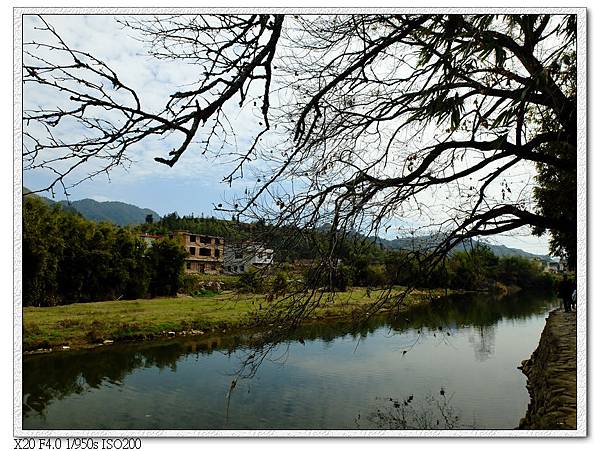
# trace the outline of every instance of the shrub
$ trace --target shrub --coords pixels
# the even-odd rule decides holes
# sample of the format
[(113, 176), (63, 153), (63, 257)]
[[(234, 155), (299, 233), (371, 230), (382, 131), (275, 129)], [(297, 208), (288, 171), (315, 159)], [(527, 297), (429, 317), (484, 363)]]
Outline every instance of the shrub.
[(183, 274), (181, 281), (181, 286), (179, 290), (181, 293), (190, 294), (190, 295), (194, 292), (203, 288), (203, 281), (201, 277), (195, 274)]
[(285, 294), (288, 289), (288, 274), (283, 271), (279, 271), (275, 276), (272, 282), (271, 291), (276, 295)]
[(219, 293), (217, 292), (209, 289), (201, 288), (199, 289), (194, 291), (190, 293), (189, 294), (194, 297), (210, 297), (214, 296)]
[(365, 275), (365, 281), (366, 286), (378, 287), (386, 285), (388, 282), (388, 278), (385, 269), (383, 265), (378, 264), (376, 265), (370, 265), (366, 268)]
[(262, 293), (264, 290), (264, 278), (262, 274), (258, 271), (252, 268), (251, 270), (241, 274), (238, 277), (238, 289), (243, 292), (258, 293)]
[(352, 275), (353, 271), (351, 267), (340, 262), (335, 268), (329, 270), (322, 267), (313, 267), (308, 269), (305, 274), (305, 279), (306, 285), (310, 288), (323, 288), (330, 291), (347, 291), (348, 287), (352, 285)]
[(170, 239), (163, 239), (156, 242), (148, 251), (148, 255), (150, 262), (151, 274), (150, 291), (152, 296), (161, 295), (175, 295), (180, 288), (183, 281), (183, 265), (187, 254), (183, 249), (178, 242)]

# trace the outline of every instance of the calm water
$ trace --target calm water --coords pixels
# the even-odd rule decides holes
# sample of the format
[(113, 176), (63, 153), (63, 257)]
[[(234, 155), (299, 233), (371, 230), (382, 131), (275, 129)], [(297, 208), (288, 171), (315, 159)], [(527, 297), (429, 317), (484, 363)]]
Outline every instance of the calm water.
[(357, 332), (345, 323), (303, 328), (286, 343), (278, 345), (260, 367), (254, 378), (239, 380), (228, 401), (227, 396), (233, 375), (248, 352), (240, 338), (213, 340), (191, 338), (132, 345), (119, 345), (91, 350), (25, 357), (23, 364), (23, 429), (338, 429), (361, 428), (515, 428), (524, 414), (529, 400), (524, 376), (516, 367), (536, 348), (548, 311), (558, 304), (549, 298), (516, 296), (502, 299), (465, 298), (433, 303), (392, 322), (383, 318), (374, 318)]

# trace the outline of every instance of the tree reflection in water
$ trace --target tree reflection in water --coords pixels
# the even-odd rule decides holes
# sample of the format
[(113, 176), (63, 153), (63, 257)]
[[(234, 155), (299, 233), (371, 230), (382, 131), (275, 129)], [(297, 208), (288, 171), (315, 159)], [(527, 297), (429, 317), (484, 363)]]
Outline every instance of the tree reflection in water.
[(361, 421), (362, 416), (358, 415), (355, 422), (358, 428), (397, 429), (407, 430), (412, 429), (422, 430), (441, 429), (475, 429), (474, 424), (461, 424), (459, 414), (452, 404), (453, 394), (448, 395), (442, 387), (437, 395), (428, 394), (418, 401), (412, 394), (402, 399), (388, 398), (379, 400), (383, 401), (382, 406), (366, 415), (366, 423)]
[[(416, 331), (417, 340), (433, 340), (439, 344), (452, 346), (454, 332), (465, 327), (473, 327), (479, 332), (472, 337), (476, 358), (481, 361), (489, 359), (494, 353), (496, 328), (499, 320), (523, 321), (536, 312), (548, 308), (548, 298), (541, 296), (528, 297), (522, 295), (493, 300), (489, 295), (470, 297), (463, 296), (435, 301), (414, 309), (395, 318), (383, 317), (372, 317), (356, 326), (346, 320), (330, 321), (299, 328), (274, 341), (264, 340), (269, 335), (261, 334), (199, 338), (193, 337), (126, 345), (117, 345), (85, 351), (60, 352), (47, 355), (26, 356), (23, 361), (23, 416), (44, 415), (47, 407), (52, 401), (100, 389), (107, 384), (119, 385), (138, 368), (155, 368), (176, 371), (179, 361), (192, 354), (199, 359), (216, 351), (228, 354), (234, 353), (241, 359), (238, 373), (224, 375), (223, 384), (228, 387), (240, 377), (253, 378), (264, 360), (285, 363), (290, 343), (318, 340), (327, 343), (343, 336), (352, 337), (358, 344), (358, 338), (371, 336), (384, 325), (394, 334), (402, 334), (409, 330)], [(444, 428), (454, 425), (443, 417), (435, 417), (427, 413), (426, 405), (439, 411), (448, 405), (449, 399), (422, 400), (417, 411), (413, 400), (405, 406), (404, 402), (408, 399), (387, 401), (388, 406), (381, 409), (382, 415), (388, 411), (391, 423), (400, 425), (410, 412), (417, 414), (411, 424), (417, 421), (435, 424), (439, 420)], [(396, 349), (400, 357), (414, 350), (410, 346)], [(384, 421), (385, 415), (377, 420)]]
[(494, 353), (495, 343), (496, 327), (490, 326), (480, 326), (476, 328), (477, 334), (469, 336), (469, 342), (473, 345), (476, 359), (482, 362), (488, 360)]

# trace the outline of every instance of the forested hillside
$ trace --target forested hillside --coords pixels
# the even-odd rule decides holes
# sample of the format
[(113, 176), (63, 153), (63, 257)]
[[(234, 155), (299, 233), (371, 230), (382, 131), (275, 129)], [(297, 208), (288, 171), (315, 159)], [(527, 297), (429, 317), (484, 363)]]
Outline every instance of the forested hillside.
[[(42, 196), (38, 196), (49, 205), (58, 204), (65, 210), (78, 212), (85, 218), (96, 222), (105, 221), (122, 226), (141, 224), (145, 222), (146, 216), (152, 214), (154, 220), (158, 220), (160, 217), (158, 213), (148, 208), (141, 208), (135, 205), (117, 201), (110, 201), (100, 202), (89, 198), (67, 202), (69, 201), (62, 200), (57, 202), (46, 197)], [(25, 194), (31, 191), (24, 187), (22, 192)]]

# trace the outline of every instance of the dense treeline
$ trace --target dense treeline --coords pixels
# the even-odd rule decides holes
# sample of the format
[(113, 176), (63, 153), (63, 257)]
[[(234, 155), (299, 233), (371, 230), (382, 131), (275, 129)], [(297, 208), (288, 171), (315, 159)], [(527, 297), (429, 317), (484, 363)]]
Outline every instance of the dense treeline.
[(239, 242), (250, 240), (256, 240), (275, 250), (275, 257), (278, 262), (291, 262), (304, 259), (313, 259), (317, 257), (320, 241), (325, 247), (326, 235), (317, 231), (298, 230), (298, 228), (281, 226), (277, 227), (270, 226), (260, 221), (252, 223), (219, 219), (212, 217), (180, 216), (175, 212), (166, 215), (156, 222), (139, 225), (136, 230), (148, 233), (163, 235), (175, 230), (185, 230), (195, 234), (223, 237), (226, 243)]
[(174, 230), (185, 230), (196, 234), (222, 237), (229, 241), (235, 241), (245, 239), (251, 235), (251, 225), (244, 223), (237, 223), (233, 221), (227, 221), (221, 220), (211, 217), (180, 216), (175, 212), (163, 216), (159, 221), (139, 225), (138, 230), (148, 233), (165, 235)]
[[(177, 242), (167, 239), (158, 240), (149, 248), (137, 235), (141, 231), (166, 235), (172, 230), (183, 229), (199, 234), (221, 236), (231, 242), (267, 236), (269, 245), (274, 247), (281, 266), (273, 284), (263, 283), (262, 276), (252, 273), (241, 276), (238, 285), (247, 291), (262, 292), (273, 289), (284, 291), (289, 272), (302, 270), (291, 262), (304, 258), (319, 262), (319, 248), (326, 248), (325, 236), (317, 231), (300, 233), (284, 228), (273, 229), (261, 223), (249, 224), (206, 218), (180, 217), (175, 214), (168, 215), (159, 221), (132, 229), (87, 220), (75, 213), (47, 204), (35, 196), (29, 196), (24, 199), (23, 216), (23, 301), (26, 306), (48, 306), (68, 303), (172, 295), (184, 287), (183, 266), (186, 253)], [(366, 239), (355, 237), (344, 240), (334, 258), (338, 263), (332, 272), (316, 269), (304, 270), (303, 279), (308, 286), (329, 288), (343, 291), (352, 286), (412, 285), (421, 288), (445, 288), (470, 290), (491, 289), (499, 284), (535, 289), (552, 287), (552, 278), (533, 261), (518, 257), (496, 257), (487, 246), (480, 245), (452, 254), (435, 267), (421, 267), (419, 263), (423, 256), (413, 252), (387, 250)]]
[(421, 288), (445, 288), (469, 290), (479, 290), (495, 288), (498, 284), (530, 289), (548, 289), (553, 287), (554, 278), (549, 274), (535, 261), (521, 257), (497, 257), (487, 246), (480, 244), (454, 252), (433, 268), (420, 266), (419, 262), (424, 260), (425, 255), (401, 250), (391, 251), (381, 249), (374, 245), (362, 244), (355, 248), (350, 247), (348, 253), (334, 273), (333, 282), (337, 290), (352, 285), (364, 286), (411, 285)]
[(49, 206), (38, 197), (28, 196), (23, 201), (23, 301), (25, 306), (46, 306), (77, 302), (137, 298), (149, 296), (175, 294), (179, 288), (185, 253), (177, 243), (171, 240), (162, 240), (149, 248), (131, 230), (106, 223), (96, 223), (71, 212), (66, 211), (57, 206)]

